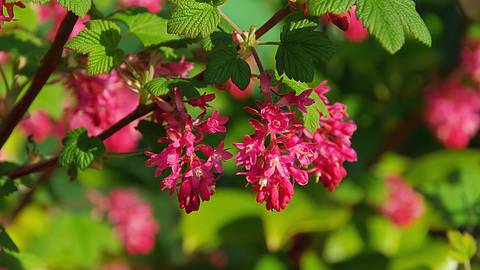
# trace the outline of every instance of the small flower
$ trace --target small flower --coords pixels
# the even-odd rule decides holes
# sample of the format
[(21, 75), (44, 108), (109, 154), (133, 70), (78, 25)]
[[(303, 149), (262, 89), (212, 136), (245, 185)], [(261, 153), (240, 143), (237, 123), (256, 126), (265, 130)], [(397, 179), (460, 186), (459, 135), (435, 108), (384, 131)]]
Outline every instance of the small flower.
[(130, 7), (132, 6), (143, 7), (147, 8), (149, 12), (155, 13), (159, 12), (165, 1), (161, 0), (121, 0), (120, 2), (120, 6), (123, 7)]
[(206, 110), (208, 106), (208, 103), (214, 100), (215, 98), (215, 94), (206, 94), (206, 93), (197, 98), (192, 98), (188, 100), (188, 103), (193, 106), (201, 108), (202, 110)]
[(225, 125), (228, 121), (228, 117), (226, 116), (220, 116), (218, 111), (214, 111), (211, 116), (211, 117), (206, 120), (205, 126), (206, 130), (210, 133), (226, 132), (227, 128), (222, 125)]

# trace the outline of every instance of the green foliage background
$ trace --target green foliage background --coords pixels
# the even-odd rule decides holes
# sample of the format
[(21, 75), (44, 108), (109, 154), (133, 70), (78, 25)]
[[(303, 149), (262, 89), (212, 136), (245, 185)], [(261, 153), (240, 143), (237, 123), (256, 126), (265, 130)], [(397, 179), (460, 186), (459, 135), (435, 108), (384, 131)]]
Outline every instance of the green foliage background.
[[(326, 269), (382, 269), (403, 270), (432, 269), (439, 270), (457, 269), (456, 257), (450, 254), (446, 230), (460, 230), (478, 234), (480, 219), (480, 138), (474, 138), (469, 150), (445, 151), (421, 121), (425, 89), (431, 83), (444, 77), (458, 65), (460, 49), (466, 37), (475, 35), (480, 26), (466, 19), (454, 0), (417, 0), (417, 8), (432, 34), (433, 46), (429, 48), (409, 39), (397, 54), (391, 55), (372, 37), (361, 43), (347, 43), (338, 29), (331, 27), (326, 30), (336, 47), (336, 54), (327, 62), (315, 64), (314, 85), (327, 78), (332, 88), (329, 97), (347, 104), (350, 115), (359, 126), (352, 143), (359, 155), (359, 161), (348, 165), (349, 175), (335, 192), (328, 192), (319, 184), (296, 189), (294, 199), (283, 213), (266, 212), (263, 205), (258, 205), (242, 178), (237, 176), (233, 159), (226, 164), (226, 174), (218, 181), (217, 190), (210, 202), (203, 203), (199, 212), (186, 215), (179, 210), (175, 198), (159, 190), (160, 179), (153, 177), (153, 171), (144, 167), (145, 157), (140, 154), (124, 158), (110, 157), (103, 163), (104, 169), (79, 172), (77, 181), (69, 182), (66, 169), (57, 169), (48, 184), (38, 190), (31, 203), (6, 230), (21, 251), (8, 250), (0, 256), (0, 265), (7, 262), (14, 269), (93, 269), (114, 260), (128, 260), (137, 269)], [(160, 225), (155, 251), (147, 257), (128, 257), (109, 224), (91, 217), (91, 207), (85, 197), (86, 189), (96, 188), (106, 192), (114, 187), (136, 187), (151, 204)], [(380, 215), (377, 209), (385, 197), (384, 177), (393, 174), (403, 175), (425, 198), (427, 213), (408, 228), (398, 228)], [(228, 0), (221, 9), (243, 29), (262, 24), (285, 2), (274, 0)], [(248, 100), (235, 100), (225, 92), (215, 91), (218, 97), (213, 106), (230, 117), (226, 144), (229, 148), (251, 130), (247, 122), (248, 114), (240, 109), (261, 96), (257, 88)], [(41, 108), (58, 118), (62, 107), (51, 105), (52, 100), (60, 100), (65, 92), (60, 84), (46, 86), (30, 110)], [(17, 161), (25, 160), (25, 139), (17, 130), (7, 144), (7, 155)], [(18, 12), (18, 25), (30, 31), (44, 33), (48, 30), (45, 25), (37, 29), (36, 16), (30, 7)], [(14, 208), (22, 194), (18, 192), (0, 200), (0, 216)], [(267, 46), (258, 48), (266, 68), (273, 69), (276, 49)], [(109, 0), (96, 0), (95, 6), (104, 13), (114, 11), (115, 3)], [(37, 146), (41, 153), (49, 155), (57, 143), (50, 139)], [(118, 45), (126, 52), (134, 50), (141, 43), (133, 36), (130, 41)], [(282, 26), (277, 26), (262, 40), (278, 40)], [(24, 47), (37, 58), (44, 49), (40, 43), (37, 48)], [(475, 253), (472, 261), (474, 269), (480, 269), (479, 257)], [(176, 52), (192, 57), (191, 47)], [(154, 39), (140, 29), (144, 42)], [(9, 44), (4, 39), (0, 44), (0, 50)], [(194, 74), (202, 69), (202, 64), (197, 64)]]

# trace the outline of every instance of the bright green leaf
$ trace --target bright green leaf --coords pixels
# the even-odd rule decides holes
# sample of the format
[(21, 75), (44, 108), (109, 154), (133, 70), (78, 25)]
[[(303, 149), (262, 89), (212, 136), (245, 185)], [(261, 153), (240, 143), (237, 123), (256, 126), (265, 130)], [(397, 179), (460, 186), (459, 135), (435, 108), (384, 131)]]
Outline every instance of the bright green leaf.
[(167, 25), (168, 33), (186, 36), (191, 38), (202, 37), (206, 37), (214, 31), (220, 22), (220, 16), (215, 6), (207, 3), (203, 3), (192, 0), (183, 0), (181, 1), (177, 1), (177, 5), (170, 18)]
[(87, 23), (87, 29), (83, 31), (67, 43), (65, 47), (72, 49), (81, 54), (88, 54), (88, 64), (87, 69), (89, 74), (92, 75), (107, 73), (111, 71), (113, 67), (117, 66), (123, 61), (124, 55), (123, 51), (118, 48), (117, 47), (120, 40), (120, 28), (114, 23), (110, 21), (100, 20), (94, 20)]
[(161, 96), (167, 94), (170, 90), (169, 86), (169, 82), (165, 78), (161, 77), (159, 77), (150, 81), (145, 84), (145, 87), (149, 93), (155, 96)]
[(156, 15), (148, 12), (143, 13), (131, 14), (125, 11), (124, 11), (113, 14), (112, 18), (120, 21), (126, 24), (128, 28), (130, 33), (136, 36), (145, 46), (149, 46), (158, 44), (179, 39), (178, 35), (172, 35), (167, 32), (167, 22), (169, 21)]
[(391, 54), (395, 53), (402, 47), (405, 41), (405, 35), (408, 34), (412, 36), (429, 47), (432, 41), (431, 36), (425, 24), (415, 9), (415, 2), (411, 0), (357, 0), (357, 13), (359, 17), (370, 31)]
[(96, 158), (101, 157), (105, 151), (105, 148), (102, 141), (95, 137), (88, 137), (87, 130), (83, 128), (79, 128), (71, 131), (67, 134), (63, 140), (64, 147), (60, 154), (59, 158), (59, 162), (60, 166), (65, 167), (73, 165), (79, 169), (84, 170), (90, 166)]
[(326, 13), (331, 13), (338, 14), (342, 13), (346, 11), (354, 4), (356, 0), (309, 0), (308, 3), (308, 10), (311, 16), (321, 16), (325, 14)]
[(461, 233), (457, 231), (448, 231), (447, 234), (449, 242), (450, 247), (449, 254), (456, 260), (461, 263), (468, 261), (474, 256), (477, 250), (476, 242), (474, 238), (470, 234), (466, 233)]
[(91, 7), (93, 1), (89, 0), (57, 0), (58, 3), (65, 8), (70, 11), (81, 17), (82, 17), (86, 16)]

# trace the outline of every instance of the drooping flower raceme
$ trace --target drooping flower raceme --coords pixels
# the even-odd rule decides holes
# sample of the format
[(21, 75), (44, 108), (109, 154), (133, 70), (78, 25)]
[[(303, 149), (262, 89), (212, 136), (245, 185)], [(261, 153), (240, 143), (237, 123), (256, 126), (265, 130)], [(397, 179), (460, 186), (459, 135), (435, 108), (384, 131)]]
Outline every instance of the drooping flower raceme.
[(452, 148), (463, 148), (467, 146), (471, 138), (476, 135), (480, 126), (480, 93), (464, 86), (457, 78), (453, 77), (448, 80), (437, 87), (430, 90), (427, 95), (426, 100), (426, 104), (424, 116), (427, 123), (434, 132), (437, 138), (443, 143), (445, 147)]
[(387, 198), (381, 208), (382, 213), (395, 224), (402, 227), (407, 226), (423, 215), (424, 211), (424, 206), (422, 196), (405, 183), (401, 177), (395, 176), (391, 176), (386, 179), (388, 191)]
[(249, 121), (255, 130), (253, 134), (245, 136), (243, 142), (234, 145), (240, 150), (236, 157), (236, 163), (244, 169), (238, 175), (244, 175), (247, 181), (252, 187), (253, 191), (257, 193), (257, 202), (261, 203), (266, 202), (266, 209), (279, 211), (285, 208), (292, 198), (295, 184), (306, 185), (310, 176), (314, 176), (323, 182), (324, 186), (333, 191), (347, 174), (343, 165), (344, 161), (352, 162), (356, 160), (356, 152), (351, 148), (350, 139), (356, 128), (354, 122), (345, 120), (349, 117), (345, 112), (345, 105), (338, 103), (326, 106), (330, 116), (321, 114), (318, 129), (313, 133), (307, 130), (302, 120), (298, 118), (294, 108), (298, 108), (302, 114), (306, 114), (306, 107), (315, 103), (310, 97), (312, 92), (325, 102), (329, 102), (324, 95), (329, 90), (324, 81), (319, 86), (314, 89), (308, 89), (298, 95), (291, 93), (283, 95), (277, 103), (270, 101), (262, 103), (257, 103), (257, 109), (247, 108), (256, 118)]
[[(202, 142), (205, 134), (226, 133), (226, 124), (228, 117), (220, 115), (219, 111), (215, 111), (207, 118), (208, 103), (216, 97), (212, 94), (207, 94), (185, 101), (179, 88), (174, 88), (172, 99), (170, 103), (174, 111), (167, 112), (160, 109), (155, 112), (157, 122), (166, 128), (166, 137), (161, 138), (158, 142), (165, 143), (165, 148), (159, 153), (149, 152), (145, 153), (149, 158), (145, 164), (149, 167), (156, 167), (155, 176), (164, 176), (161, 185), (162, 190), (167, 189), (171, 195), (176, 192), (180, 207), (188, 213), (199, 209), (200, 201), (208, 201), (214, 193), (217, 176), (223, 172), (222, 162), (231, 158), (232, 154), (225, 150), (223, 141), (215, 148)], [(187, 101), (192, 106), (200, 108), (202, 112), (199, 116), (194, 118), (190, 115), (185, 107)]]

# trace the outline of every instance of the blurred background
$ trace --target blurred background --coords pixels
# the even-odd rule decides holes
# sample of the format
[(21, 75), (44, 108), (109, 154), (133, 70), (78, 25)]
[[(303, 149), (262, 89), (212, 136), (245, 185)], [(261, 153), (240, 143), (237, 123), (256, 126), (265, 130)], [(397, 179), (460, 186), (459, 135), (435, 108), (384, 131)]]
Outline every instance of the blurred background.
[[(145, 167), (145, 140), (140, 140), (135, 150), (124, 154), (108, 153), (101, 170), (90, 169), (79, 173), (77, 181), (70, 181), (65, 169), (49, 170), (30, 176), (33, 187), (20, 187), (20, 191), (0, 199), (0, 217), (8, 233), (21, 252), (0, 253), (0, 265), (7, 269), (274, 269), (358, 269), (421, 270), (480, 269), (480, 258), (471, 244), (473, 238), (478, 237), (480, 217), (480, 136), (476, 135), (480, 122), (480, 20), (480, 0), (416, 0), (417, 8), (432, 34), (434, 44), (430, 49), (410, 39), (396, 55), (391, 55), (371, 36), (350, 37), (334, 25), (326, 23), (323, 27), (337, 47), (337, 53), (329, 62), (318, 65), (313, 86), (326, 79), (330, 87), (329, 100), (345, 103), (357, 127), (352, 144), (358, 155), (358, 162), (347, 164), (348, 176), (333, 193), (313, 182), (305, 187), (296, 186), (293, 200), (283, 212), (270, 212), (257, 203), (244, 178), (237, 175), (233, 158), (226, 163), (224, 175), (218, 180), (216, 193), (209, 202), (203, 202), (199, 211), (187, 215), (179, 209), (176, 197), (160, 190), (161, 179), (153, 176), (153, 169)], [(60, 142), (53, 129), (31, 138), (31, 125), (60, 121), (64, 112), (64, 102), (70, 94), (60, 72), (53, 77), (30, 109), (31, 119), (21, 128), (17, 128), (0, 155), (3, 161), (22, 163), (58, 151)], [(33, 37), (48, 37), (60, 16), (46, 17), (38, 6), (27, 4), (26, 9), (16, 9), (16, 22), (4, 26), (0, 36), (14, 33), (15, 38), (29, 41), (36, 45), (1, 54), (0, 63), (8, 82), (19, 60), (16, 54), (31, 53), (30, 59), (41, 56), (48, 41)], [(258, 83), (254, 83), (244, 92), (229, 86), (213, 92), (218, 96), (212, 105), (230, 118), (225, 145), (235, 153), (232, 143), (241, 141), (244, 135), (253, 132), (248, 123), (249, 114), (241, 109), (261, 98)], [(275, 0), (228, 0), (221, 9), (243, 29), (261, 25), (287, 1)], [(121, 232), (122, 221), (104, 215), (114, 204), (120, 212), (146, 217), (146, 224), (128, 224), (134, 232), (150, 239), (128, 239), (129, 231)], [(186, 61), (205, 54), (197, 43), (174, 51), (162, 50), (165, 57), (178, 62), (184, 54)], [(258, 50), (267, 69), (274, 66), (275, 46), (263, 46)], [(94, 0), (96, 8), (105, 14), (113, 12), (121, 3), (111, 0)], [(277, 41), (282, 26), (278, 26), (261, 39), (265, 41)], [(140, 43), (133, 38), (122, 44), (126, 51), (136, 51)], [(189, 74), (193, 76), (203, 69), (204, 63), (195, 63)], [(165, 4), (154, 11), (167, 15), (170, 7)], [(145, 246), (135, 249), (135, 241), (146, 241)], [(22, 76), (29, 77), (34, 70), (26, 68)], [(0, 51), (8, 46), (5, 40), (0, 43)], [(5, 86), (0, 82), (0, 90), (5, 94)], [(0, 169), (9, 170), (5, 162)], [(8, 104), (3, 104), (2, 116)]]

